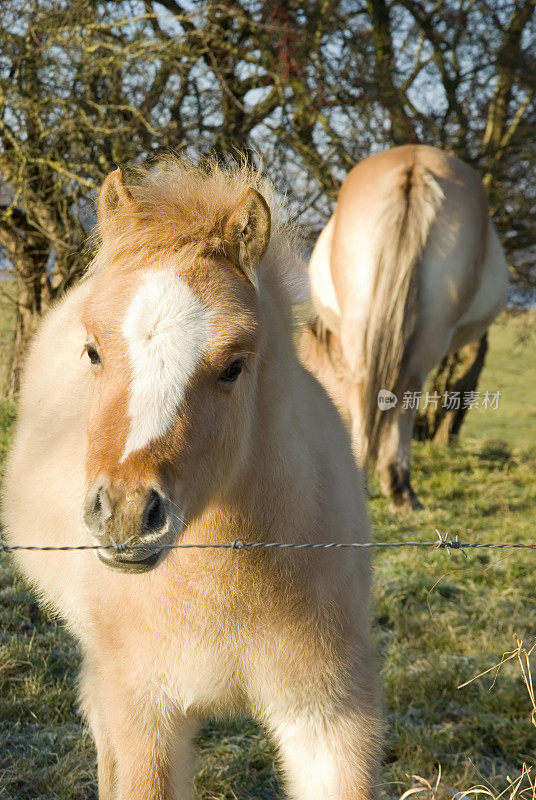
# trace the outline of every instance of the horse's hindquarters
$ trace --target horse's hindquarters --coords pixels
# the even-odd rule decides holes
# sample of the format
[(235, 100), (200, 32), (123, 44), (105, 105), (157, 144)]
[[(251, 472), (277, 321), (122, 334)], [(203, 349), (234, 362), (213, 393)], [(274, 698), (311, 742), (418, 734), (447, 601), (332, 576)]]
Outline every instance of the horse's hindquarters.
[(481, 337), (505, 305), (508, 282), (508, 266), (494, 226), (490, 219), (488, 229), (484, 261), (482, 266), (478, 288), (471, 303), (458, 322), (453, 337), (451, 349), (455, 350)]
[(331, 254), (335, 218), (332, 217), (322, 231), (315, 245), (309, 264), (309, 277), (314, 305), (324, 324), (333, 332), (337, 332), (340, 324), (340, 308), (333, 283), (331, 271)]

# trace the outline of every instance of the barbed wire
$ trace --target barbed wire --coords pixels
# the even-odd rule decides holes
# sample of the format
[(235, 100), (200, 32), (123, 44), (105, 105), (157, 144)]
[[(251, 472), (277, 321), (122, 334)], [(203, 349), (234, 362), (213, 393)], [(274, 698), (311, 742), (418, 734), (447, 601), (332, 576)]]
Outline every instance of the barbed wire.
[(437, 539), (433, 541), (373, 542), (274, 542), (268, 541), (250, 542), (237, 539), (227, 543), (180, 543), (159, 545), (155, 544), (142, 544), (118, 543), (112, 540), (110, 544), (74, 545), (68, 546), (14, 545), (6, 544), (0, 540), (0, 552), (29, 551), (59, 551), (63, 552), (74, 551), (113, 550), (118, 553), (153, 550), (197, 549), (227, 549), (239, 551), (258, 549), (327, 550), (349, 548), (353, 549), (364, 548), (384, 549), (391, 548), (421, 548), (444, 549), (448, 551), (457, 550), (467, 557), (466, 549), (519, 549), (536, 550), (536, 543), (503, 543), (461, 542), (457, 534), (453, 539), (449, 532), (442, 534), (436, 529)]

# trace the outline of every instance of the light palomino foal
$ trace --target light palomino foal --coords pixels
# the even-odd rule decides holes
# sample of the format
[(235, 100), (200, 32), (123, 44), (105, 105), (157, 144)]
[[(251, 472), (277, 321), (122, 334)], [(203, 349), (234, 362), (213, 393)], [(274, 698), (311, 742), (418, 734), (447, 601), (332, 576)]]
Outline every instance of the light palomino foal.
[(289, 286), (297, 259), (290, 234), (279, 221), (267, 186), (245, 169), (230, 173), (214, 166), (204, 172), (172, 159), (164, 170), (148, 173), (127, 186), (118, 169), (107, 177), (100, 194), (98, 211), (101, 245), (90, 275), (45, 318), (26, 365), (17, 430), (5, 484), (5, 518), (9, 542), (42, 545), (131, 543), (143, 549), (124, 552), (18, 553), (17, 563), (48, 605), (64, 616), (83, 647), (81, 699), (96, 742), (100, 800), (166, 800), (190, 797), (190, 745), (200, 720), (208, 714), (249, 713), (261, 721), (277, 742), (287, 795), (298, 800), (372, 799), (379, 731), (375, 682), (368, 635), (370, 567), (368, 551), (210, 550), (162, 550), (164, 544), (247, 541), (367, 541), (369, 532), (362, 490), (345, 428), (324, 390), (300, 364), (293, 347)]
[[(433, 147), (409, 145), (382, 152), (364, 160), (349, 173), (340, 191), (337, 207), (315, 245), (309, 268), (314, 303), (319, 319), (302, 335), (302, 360), (328, 389), (343, 415), (351, 422), (357, 460), (366, 471), (371, 457), (377, 456), (377, 471), (382, 489), (398, 509), (420, 505), (410, 483), (410, 451), (416, 408), (402, 400), (405, 392), (420, 393), (428, 373), (449, 352), (481, 337), (504, 304), (507, 281), (507, 264), (488, 211), (487, 198), (480, 178), (467, 164)], [(395, 394), (399, 402), (388, 410), (379, 409), (378, 393), (383, 389)]]

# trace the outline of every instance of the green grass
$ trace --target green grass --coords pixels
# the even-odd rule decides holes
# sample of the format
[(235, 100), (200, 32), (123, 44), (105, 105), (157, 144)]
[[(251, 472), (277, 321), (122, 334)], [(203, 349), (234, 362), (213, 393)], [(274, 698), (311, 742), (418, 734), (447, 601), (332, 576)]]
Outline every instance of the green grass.
[(536, 312), (519, 314), (514, 316), (503, 314), (490, 330), (488, 357), (481, 376), (479, 387), (480, 391), (501, 392), (498, 411), (480, 409), (475, 409), (469, 414), (463, 431), (464, 437), (487, 438), (500, 438), (510, 443), (525, 444), (529, 442), (536, 442), (536, 404), (535, 400), (536, 376)]
[[(457, 686), (498, 661), (503, 652), (514, 648), (514, 632), (529, 646), (536, 640), (536, 553), (525, 551), (469, 551), (467, 559), (455, 551), (389, 550), (376, 552), (374, 638), (381, 667), (385, 724), (385, 755), (380, 777), (382, 797), (397, 799), (410, 784), (413, 773), (432, 780), (441, 764), (443, 785), (459, 790), (486, 781), (500, 791), (521, 771), (523, 762), (536, 764), (536, 731), (530, 720), (531, 705), (516, 662), (506, 664), (491, 690), (492, 676), (486, 675), (461, 690)], [(529, 316), (494, 326), (488, 362), (480, 386), (503, 392), (498, 412), (471, 412), (459, 447), (441, 450), (427, 443), (414, 444), (414, 481), (426, 510), (395, 517), (372, 481), (371, 515), (378, 540), (434, 539), (436, 528), (472, 541), (536, 541), (535, 500), (536, 442), (532, 399), (536, 391), (534, 348), (519, 344), (519, 334), (529, 329)], [(79, 658), (76, 646), (60, 624), (39, 609), (28, 589), (13, 572), (7, 555), (0, 556), (0, 800), (79, 800), (96, 797), (95, 753), (77, 711), (76, 678)], [(208, 723), (199, 738), (197, 797), (209, 800), (272, 800), (281, 797), (273, 767), (273, 750), (261, 731), (250, 721)], [(14, 409), (8, 407), (0, 418), (0, 448), (5, 447)]]

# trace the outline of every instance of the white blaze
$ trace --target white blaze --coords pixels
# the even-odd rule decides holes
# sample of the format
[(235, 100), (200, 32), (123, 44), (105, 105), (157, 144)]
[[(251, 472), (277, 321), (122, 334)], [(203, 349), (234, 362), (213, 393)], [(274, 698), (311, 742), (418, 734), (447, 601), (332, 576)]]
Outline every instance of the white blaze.
[(147, 272), (127, 312), (122, 330), (128, 346), (132, 370), (129, 404), (130, 427), (122, 461), (132, 452), (143, 448), (151, 441), (161, 436), (169, 430), (184, 397), (186, 387), (202, 358), (210, 337), (210, 312), (171, 268)]

